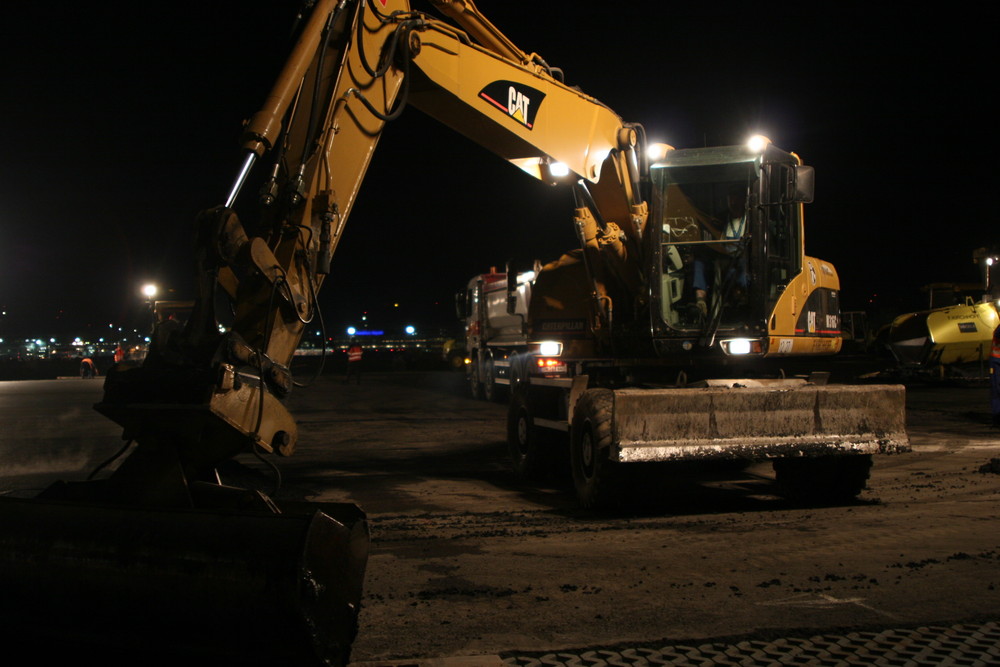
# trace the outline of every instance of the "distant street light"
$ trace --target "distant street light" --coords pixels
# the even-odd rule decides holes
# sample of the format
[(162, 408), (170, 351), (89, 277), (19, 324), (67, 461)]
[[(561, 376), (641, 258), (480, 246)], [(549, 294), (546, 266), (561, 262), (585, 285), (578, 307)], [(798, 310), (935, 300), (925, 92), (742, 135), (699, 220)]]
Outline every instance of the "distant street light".
[(156, 285), (152, 283), (148, 283), (142, 286), (142, 293), (147, 299), (151, 300), (157, 295), (158, 289)]

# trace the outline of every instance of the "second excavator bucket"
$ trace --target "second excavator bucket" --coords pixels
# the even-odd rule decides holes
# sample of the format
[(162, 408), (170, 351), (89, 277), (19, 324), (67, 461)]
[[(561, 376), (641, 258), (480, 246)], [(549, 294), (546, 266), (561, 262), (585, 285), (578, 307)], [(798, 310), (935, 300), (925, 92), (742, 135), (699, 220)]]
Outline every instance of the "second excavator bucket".
[(314, 504), (274, 514), (252, 512), (150, 509), (9, 498), (0, 501), (0, 622), (7, 636), (30, 645), (31, 654), (44, 663), (98, 649), (113, 664), (346, 665), (355, 633), (369, 542), (368, 528), (363, 513), (353, 504)]
[(909, 451), (909, 441), (905, 429), (905, 388), (898, 385), (817, 385), (799, 380), (772, 381), (738, 380), (695, 388), (649, 389), (623, 389), (614, 391), (614, 456), (624, 462), (724, 459), (764, 459), (856, 454), (883, 454)]

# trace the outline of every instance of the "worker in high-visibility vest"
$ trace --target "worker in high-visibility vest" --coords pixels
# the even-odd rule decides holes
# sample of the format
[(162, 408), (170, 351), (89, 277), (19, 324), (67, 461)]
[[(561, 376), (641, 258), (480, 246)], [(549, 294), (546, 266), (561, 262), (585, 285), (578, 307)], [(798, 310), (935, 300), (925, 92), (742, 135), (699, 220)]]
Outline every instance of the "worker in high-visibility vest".
[(83, 358), (81, 361), (80, 370), (80, 374), (82, 378), (88, 379), (96, 377), (98, 374), (95, 363), (89, 358)]
[(1000, 325), (993, 332), (990, 360), (989, 364), (990, 368), (990, 377), (991, 399), (992, 423), (993, 427), (1000, 427)]
[(353, 376), (359, 385), (361, 381), (361, 367), (363, 352), (361, 347), (353, 338), (347, 352), (348, 359), (347, 374), (344, 382), (348, 383)]

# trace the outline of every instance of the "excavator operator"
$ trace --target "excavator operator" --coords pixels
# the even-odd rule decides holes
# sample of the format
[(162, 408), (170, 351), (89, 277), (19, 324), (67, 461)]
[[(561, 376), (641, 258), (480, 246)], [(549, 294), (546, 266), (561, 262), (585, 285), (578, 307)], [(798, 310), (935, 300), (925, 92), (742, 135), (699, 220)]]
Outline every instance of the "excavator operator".
[[(725, 262), (720, 266), (725, 282), (734, 281), (733, 287), (742, 291), (748, 286), (748, 274), (745, 254), (742, 251), (742, 243), (730, 243), (709, 245), (719, 256), (707, 256), (706, 252), (695, 253), (692, 265), (692, 285), (695, 291), (695, 300), (699, 312), (703, 317), (708, 315), (708, 293), (714, 282), (710, 273), (716, 262)], [(714, 239), (729, 240), (741, 240), (746, 232), (746, 212), (747, 192), (745, 183), (734, 183), (728, 189), (725, 219), (716, 226), (707, 220), (701, 222)]]

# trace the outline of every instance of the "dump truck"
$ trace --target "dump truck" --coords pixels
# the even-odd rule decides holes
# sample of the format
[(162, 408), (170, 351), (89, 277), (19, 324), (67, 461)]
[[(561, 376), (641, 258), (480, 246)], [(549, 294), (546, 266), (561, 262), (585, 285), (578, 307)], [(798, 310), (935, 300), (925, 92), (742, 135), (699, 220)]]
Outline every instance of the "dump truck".
[[(576, 457), (595, 491), (582, 497), (587, 505), (599, 497), (611, 462), (636, 458), (664, 458), (679, 450), (784, 453), (807, 472), (833, 474), (829, 460), (854, 462), (902, 443), (902, 391), (889, 387), (835, 391), (824, 387), (684, 386), (669, 392), (648, 388), (640, 370), (662, 355), (731, 360), (834, 351), (837, 287), (830, 265), (802, 257), (800, 202), (812, 173), (772, 147), (723, 167), (724, 183), (741, 182), (752, 199), (747, 209), (756, 216), (727, 263), (701, 264), (703, 320), (695, 325), (673, 296), (688, 249), (724, 247), (710, 240), (688, 242), (687, 229), (710, 224), (711, 209), (700, 211), (700, 153), (677, 153), (690, 160), (680, 172), (648, 162), (643, 126), (624, 122), (609, 107), (564, 81), (563, 71), (515, 45), (467, 0), (430, 0), (437, 16), (415, 10), (407, 0), (319, 0), (305, 4), (296, 43), (260, 109), (244, 125), (240, 166), (222, 198), (196, 218), (194, 304), (184, 323), (172, 318), (158, 324), (142, 365), (122, 365), (108, 374), (98, 411), (122, 426), (122, 459), (85, 481), (55, 484), (35, 499), (0, 498), (0, 619), (6, 627), (94, 642), (187, 652), (241, 664), (345, 665), (357, 630), (369, 535), (363, 511), (350, 503), (321, 505), (278, 502), (263, 490), (225, 485), (217, 471), (231, 457), (253, 452), (269, 463), (294, 454), (298, 438), (296, 421), (282, 402), (296, 386), (289, 364), (306, 328), (321, 322), (318, 299), (383, 129), (409, 106), (417, 107), (540, 181), (572, 187), (578, 201), (573, 220), (582, 248), (561, 270), (542, 272), (534, 289), (566, 279), (576, 287), (564, 310), (535, 314), (534, 332), (562, 335), (563, 354), (554, 365), (514, 375), (530, 392), (514, 391), (516, 431), (528, 434), (559, 411), (545, 412), (534, 389), (553, 389), (579, 446)], [(749, 313), (735, 318), (736, 281), (726, 277), (740, 266), (745, 259)], [(246, 224), (233, 207), (246, 201), (250, 175), (263, 176)], [(558, 378), (560, 363), (574, 371)], [(716, 194), (714, 174), (705, 194)]]
[[(519, 273), (497, 271), (495, 266), (489, 272), (477, 275), (470, 279), (464, 290), (456, 294), (456, 310), (465, 332), (465, 370), (471, 396), (491, 401), (506, 400), (510, 383), (511, 360), (518, 354), (523, 354), (527, 349), (526, 323), (527, 309), (537, 268)], [(508, 291), (508, 281), (512, 281), (514, 288)]]

